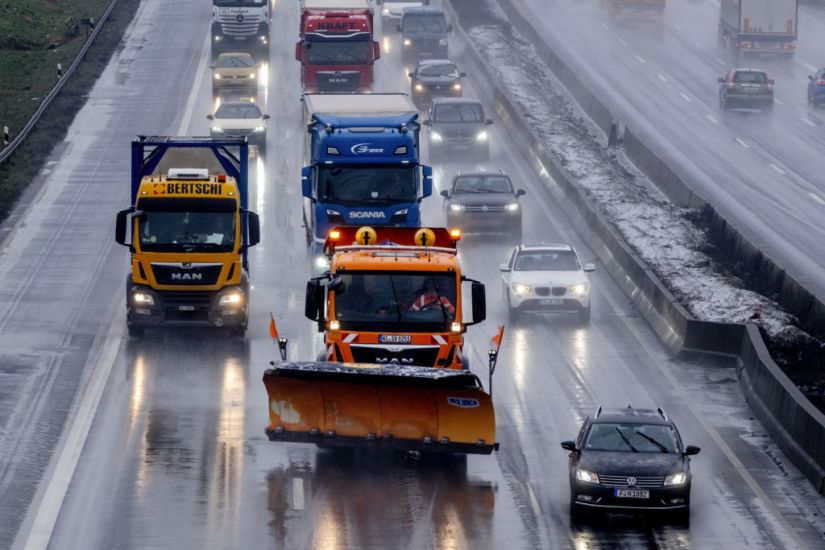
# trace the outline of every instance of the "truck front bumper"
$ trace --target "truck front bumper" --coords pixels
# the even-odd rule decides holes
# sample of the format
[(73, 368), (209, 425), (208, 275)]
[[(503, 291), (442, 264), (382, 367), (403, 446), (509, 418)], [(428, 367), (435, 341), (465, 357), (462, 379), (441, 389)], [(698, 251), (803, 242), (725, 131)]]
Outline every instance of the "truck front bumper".
[(163, 325), (176, 325), (210, 327), (224, 327), (230, 328), (246, 326), (248, 318), (248, 290), (242, 286), (227, 287), (218, 291), (157, 291), (145, 286), (132, 285), (127, 290), (127, 323), (132, 326), (144, 328), (157, 327)]

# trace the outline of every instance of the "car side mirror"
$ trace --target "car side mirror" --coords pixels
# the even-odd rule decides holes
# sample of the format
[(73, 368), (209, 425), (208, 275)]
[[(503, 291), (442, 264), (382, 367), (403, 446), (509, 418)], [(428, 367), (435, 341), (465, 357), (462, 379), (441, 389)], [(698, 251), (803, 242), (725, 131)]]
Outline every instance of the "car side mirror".
[(413, 72), (409, 72), (408, 75), (408, 77), (413, 78), (415, 73)]
[(248, 246), (254, 246), (260, 243), (260, 226), (259, 217), (256, 213), (252, 212), (248, 212), (248, 231), (249, 239)]
[(526, 191), (523, 189), (518, 189), (516, 192), (516, 196), (519, 197), (526, 195)]
[(210, 114), (209, 114), (205, 117), (209, 120), (214, 120), (214, 115)]
[(491, 125), (493, 124), (493, 120), (488, 118), (485, 122), (486, 125)]
[(443, 190), (441, 190), (440, 195), (445, 198), (449, 198), (450, 196), (449, 191), (445, 189)]
[(814, 79), (813, 75), (808, 75), (808, 80), (813, 81)]
[(776, 84), (775, 83), (774, 79), (769, 79), (768, 82), (768, 84), (772, 85)]
[(448, 24), (446, 28), (447, 32), (449, 33), (453, 32), (454, 28), (452, 24)]
[(216, 68), (216, 64), (211, 64), (208, 66), (212, 69), (215, 69)]
[(720, 83), (724, 83), (725, 82), (725, 78), (724, 77), (720, 77), (716, 80)]
[(270, 115), (266, 114), (264, 114), (263, 117), (264, 120), (269, 120), (271, 118)]
[(691, 456), (699, 454), (701, 450), (699, 447), (691, 445), (690, 445), (685, 448), (684, 455), (689, 456)]
[(561, 447), (566, 450), (573, 452), (577, 452), (575, 441), (562, 441), (561, 443)]
[(421, 123), (425, 126), (431, 126), (431, 120), (426, 120)]
[(585, 272), (594, 272), (596, 268), (595, 269), (595, 264), (591, 263), (587, 263), (589, 264), (585, 264), (583, 270)]
[(511, 271), (509, 264), (505, 263), (501, 263), (499, 267), (499, 270), (506, 273)]
[(459, 75), (460, 78), (463, 78), (467, 76), (465, 72), (460, 72)]

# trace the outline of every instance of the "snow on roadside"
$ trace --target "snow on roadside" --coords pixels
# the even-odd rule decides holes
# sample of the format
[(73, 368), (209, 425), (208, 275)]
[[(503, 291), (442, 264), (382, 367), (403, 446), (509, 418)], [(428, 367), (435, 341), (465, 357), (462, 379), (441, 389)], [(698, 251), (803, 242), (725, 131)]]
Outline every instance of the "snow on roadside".
[[(713, 261), (703, 250), (707, 245), (705, 234), (689, 220), (690, 211), (676, 206), (656, 194), (644, 180), (644, 176), (633, 173), (615, 153), (599, 144), (559, 90), (559, 85), (533, 48), (507, 24), (490, 24), (473, 27), (468, 32), (474, 47), (488, 62), (488, 69), (497, 74), (500, 85), (544, 144), (546, 150), (555, 155), (567, 171), (614, 225), (630, 245), (661, 279), (674, 295), (696, 318), (709, 321), (743, 322), (753, 320), (773, 337), (787, 337), (800, 331), (792, 325), (795, 320), (774, 302), (755, 292), (742, 288), (738, 280), (717, 270)], [(504, 18), (496, 13), (498, 6), (487, 2), (492, 20)]]

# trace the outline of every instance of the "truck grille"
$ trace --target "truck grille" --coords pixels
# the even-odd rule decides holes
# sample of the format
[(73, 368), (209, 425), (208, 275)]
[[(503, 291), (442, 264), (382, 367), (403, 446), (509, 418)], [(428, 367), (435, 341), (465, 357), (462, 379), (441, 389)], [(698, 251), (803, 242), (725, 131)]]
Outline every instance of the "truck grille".
[(217, 283), (222, 268), (222, 264), (192, 264), (184, 267), (184, 264), (160, 264), (152, 263), (151, 268), (158, 284), (165, 285), (213, 285)]
[(636, 481), (634, 487), (645, 488), (655, 488), (662, 487), (664, 482), (664, 477), (658, 477), (626, 476), (609, 476), (599, 474), (599, 480), (601, 485), (616, 487), (628, 487), (628, 477), (634, 477)]
[(439, 346), (424, 346), (409, 348), (404, 348), (397, 351), (390, 351), (389, 349), (374, 347), (351, 346), (354, 361), (362, 363), (395, 364), (399, 364), (405, 366), (417, 366), (434, 367), (438, 356), (439, 350)]
[(214, 294), (213, 292), (188, 292), (166, 291), (158, 291), (158, 295), (160, 299), (165, 318), (168, 320), (208, 320), (209, 313), (211, 306)]
[(261, 17), (255, 14), (244, 14), (242, 17), (237, 14), (225, 14), (220, 16), (221, 29), (224, 35), (229, 36), (249, 36), (258, 34)]
[(316, 79), (319, 90), (323, 92), (355, 92), (359, 84), (359, 73), (356, 71), (348, 71), (344, 72), (334, 71), (321, 71), (317, 73)]

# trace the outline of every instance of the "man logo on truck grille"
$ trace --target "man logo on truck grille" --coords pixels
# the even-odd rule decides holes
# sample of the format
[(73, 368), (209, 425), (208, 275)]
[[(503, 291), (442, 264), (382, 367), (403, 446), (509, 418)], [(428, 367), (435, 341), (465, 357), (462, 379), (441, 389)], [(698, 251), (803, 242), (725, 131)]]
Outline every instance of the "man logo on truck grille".
[(479, 401), (473, 398), (447, 397), (448, 404), (460, 408), (479, 408)]
[(203, 277), (203, 273), (183, 273), (177, 272), (179, 273), (171, 273), (171, 279), (174, 281), (201, 281)]

